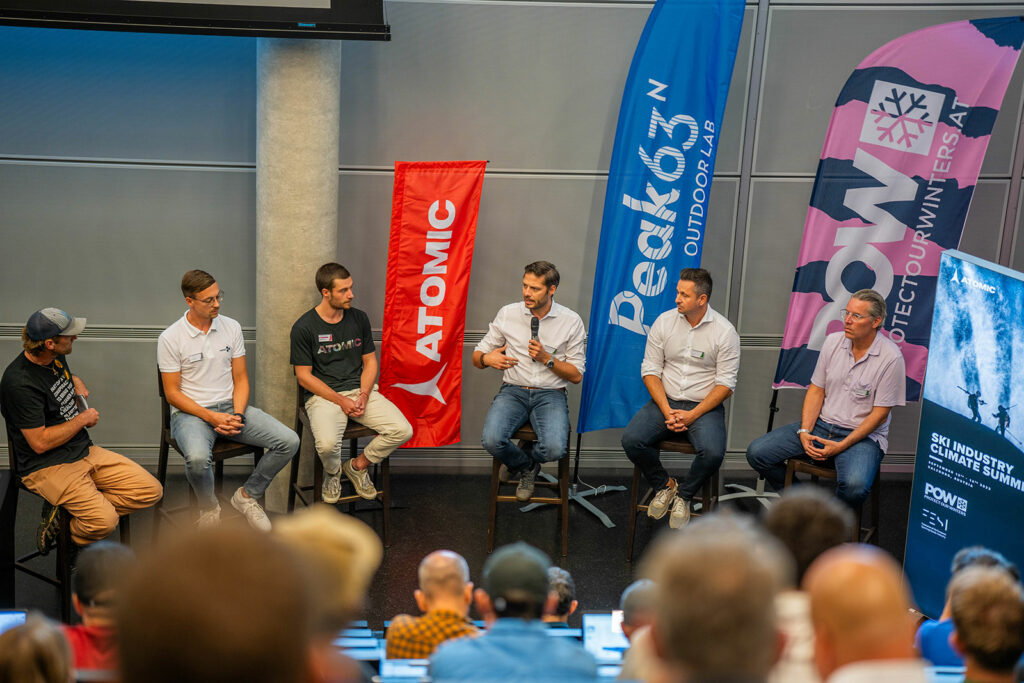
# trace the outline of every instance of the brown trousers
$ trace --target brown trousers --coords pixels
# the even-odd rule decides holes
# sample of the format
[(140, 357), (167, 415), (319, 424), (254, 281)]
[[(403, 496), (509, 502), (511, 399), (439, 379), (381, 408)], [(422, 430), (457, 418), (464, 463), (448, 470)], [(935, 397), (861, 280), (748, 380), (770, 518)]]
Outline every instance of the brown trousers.
[(71, 515), (70, 526), (73, 541), (79, 545), (85, 545), (106, 537), (117, 527), (120, 516), (154, 505), (162, 496), (162, 488), (157, 480), (138, 464), (123, 455), (92, 445), (87, 456), (79, 461), (47, 467), (25, 476), (21, 480), (29, 490), (41, 496), (51, 504), (61, 506)]

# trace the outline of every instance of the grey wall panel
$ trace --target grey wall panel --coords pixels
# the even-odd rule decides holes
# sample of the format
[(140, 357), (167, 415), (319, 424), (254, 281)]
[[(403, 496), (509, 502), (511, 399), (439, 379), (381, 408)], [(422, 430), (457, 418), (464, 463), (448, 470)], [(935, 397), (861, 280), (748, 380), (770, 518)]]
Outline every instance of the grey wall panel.
[(213, 274), (227, 293), (223, 311), (246, 326), (254, 320), (255, 281), (254, 174), (249, 172), (178, 169), (0, 163), (0, 203), (4, 212), (0, 224), (0, 250), (5, 256), (5, 266), (0, 271), (0, 322), (23, 323), (31, 312), (46, 306), (59, 306), (96, 324), (139, 325), (169, 325), (186, 310), (179, 286), (183, 272), (199, 267)]
[[(556, 298), (588, 321), (606, 183), (603, 178), (493, 175), (484, 179), (467, 310), (467, 330), (485, 330), (499, 307), (520, 297), (522, 269), (525, 264), (542, 258), (557, 264), (562, 278)], [(374, 327), (380, 327), (383, 310), (393, 175), (381, 173), (343, 173), (340, 181), (339, 260), (355, 272), (355, 291), (360, 307), (367, 311)], [(726, 179), (714, 181), (703, 261), (718, 281), (714, 297), (717, 302), (727, 301), (737, 180)]]
[[(748, 227), (746, 258), (744, 266), (739, 331), (745, 335), (782, 335), (813, 181), (809, 179), (802, 180), (762, 179), (752, 181), (751, 194), (750, 223)], [(1006, 181), (983, 180), (978, 183), (971, 206), (963, 241), (963, 247), (989, 259), (995, 258), (1008, 186)]]
[[(771, 8), (765, 71), (756, 137), (754, 173), (815, 173), (824, 137), (839, 91), (855, 67), (870, 53), (887, 42), (911, 31), (933, 25), (960, 20), (1024, 13), (1024, 4), (984, 9), (967, 5), (957, 8), (825, 7)], [(1018, 69), (1011, 82), (1004, 105), (1009, 110), (998, 117), (982, 169), (983, 173), (1009, 174), (1024, 73)]]
[(13, 155), (241, 162), (255, 161), (255, 39), (242, 38), (0, 27), (0, 89), (5, 104), (0, 109), (0, 154)]
[[(537, 4), (396, 2), (388, 5), (388, 17), (395, 39), (389, 43), (347, 42), (343, 45), (341, 164), (345, 166), (391, 166), (395, 160), (485, 158), (496, 168), (594, 170), (608, 168), (625, 77), (650, 6)], [(738, 172), (742, 125), (754, 10), (747, 13), (725, 123), (717, 170)]]

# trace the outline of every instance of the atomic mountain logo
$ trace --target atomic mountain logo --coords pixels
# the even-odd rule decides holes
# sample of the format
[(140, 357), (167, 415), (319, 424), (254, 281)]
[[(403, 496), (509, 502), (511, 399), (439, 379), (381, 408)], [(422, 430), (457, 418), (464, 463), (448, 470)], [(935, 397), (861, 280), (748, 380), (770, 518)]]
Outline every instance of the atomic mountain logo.
[(879, 80), (874, 84), (859, 141), (926, 156), (930, 150), (936, 127), (945, 98), (943, 94)]

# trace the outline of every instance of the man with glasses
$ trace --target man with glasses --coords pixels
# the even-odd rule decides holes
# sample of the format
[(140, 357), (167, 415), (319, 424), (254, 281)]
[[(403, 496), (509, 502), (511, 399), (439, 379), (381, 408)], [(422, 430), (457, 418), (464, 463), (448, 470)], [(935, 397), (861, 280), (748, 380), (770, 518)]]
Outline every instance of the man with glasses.
[(905, 362), (897, 345), (879, 331), (886, 316), (885, 299), (875, 290), (862, 289), (852, 295), (842, 315), (845, 330), (826, 336), (804, 400), (800, 421), (777, 428), (753, 441), (746, 452), (747, 461), (777, 490), (783, 489), (787, 458), (805, 455), (813, 461), (834, 460), (837, 476), (836, 496), (852, 507), (859, 506), (868, 495), (877, 469), (886, 451), (890, 412), (893, 406), (905, 404)]
[(94, 444), (86, 430), (99, 422), (99, 411), (87, 406), (88, 391), (83, 381), (71, 372), (66, 357), (87, 322), (84, 318), (75, 318), (58, 308), (46, 308), (32, 314), (22, 332), (23, 351), (7, 367), (0, 382), (0, 409), (6, 421), (7, 434), (14, 451), (9, 454), (25, 486), (46, 500), (37, 538), (38, 550), (45, 555), (54, 547), (60, 525), (60, 509), (70, 514), (70, 531), (75, 547), (81, 547), (103, 538), (117, 526), (120, 516), (154, 505), (162, 496), (162, 488), (155, 478), (130, 459)]
[(235, 320), (219, 315), (223, 294), (213, 277), (202, 270), (191, 270), (182, 277), (181, 287), (188, 309), (184, 315), (161, 334), (158, 343), (158, 364), (166, 399), (172, 408), (171, 433), (186, 461), (186, 476), (196, 495), (200, 508), (199, 527), (214, 525), (220, 520), (220, 506), (214, 491), (212, 450), (217, 437), (264, 448), (264, 454), (248, 479), (232, 496), (231, 503), (255, 529), (270, 530), (270, 522), (258, 501), (276, 474), (289, 463), (300, 443), (297, 435), (274, 418), (249, 404), (249, 386), (241, 326)]

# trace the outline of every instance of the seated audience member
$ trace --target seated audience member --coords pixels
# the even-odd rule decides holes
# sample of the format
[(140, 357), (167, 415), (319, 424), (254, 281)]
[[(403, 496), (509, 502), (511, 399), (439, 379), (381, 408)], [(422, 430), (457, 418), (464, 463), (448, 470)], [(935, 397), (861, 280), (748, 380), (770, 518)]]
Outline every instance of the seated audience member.
[(913, 648), (913, 622), (909, 612), (910, 600), (900, 567), (890, 556), (873, 546), (849, 544), (825, 552), (808, 570), (803, 585), (810, 596), (815, 645), (815, 660), (820, 677), (828, 683), (926, 683), (925, 663), (916, 657)]
[(851, 510), (821, 488), (814, 486), (795, 486), (784, 491), (780, 499), (767, 511), (762, 520), (765, 529), (783, 544), (795, 562), (796, 574), (795, 583), (781, 592), (775, 601), (777, 626), (786, 637), (784, 649), (770, 676), (770, 680), (777, 683), (815, 683), (820, 680), (814, 665), (814, 642), (808, 595), (797, 588), (814, 559), (826, 551), (844, 543), (850, 538), (854, 522)]
[(25, 623), (4, 632), (0, 637), (0, 681), (15, 683), (70, 683), (74, 680), (71, 653), (68, 643), (57, 624), (38, 614), (30, 614)]
[(1014, 668), (1024, 651), (1024, 594), (1019, 583), (1003, 570), (992, 567), (971, 567), (957, 574), (951, 582), (950, 597), (952, 616), (955, 628), (951, 638), (953, 645), (963, 656), (966, 668), (965, 681), (992, 683), (1011, 683), (1015, 681)]
[(292, 550), (272, 537), (239, 525), (224, 525), (185, 533), (160, 545), (140, 561), (125, 582), (116, 606), (118, 645), (123, 683), (250, 683), (260, 681), (279, 683), (306, 683), (316, 680), (309, 659), (315, 613), (313, 607), (320, 602), (312, 576)]
[(421, 562), (418, 569), (418, 588), (414, 594), (417, 605), (423, 614), (419, 617), (403, 614), (397, 616), (392, 620), (386, 635), (386, 650), (388, 658), (428, 658), (441, 643), (460, 637), (479, 634), (479, 630), (468, 617), (473, 594), (473, 584), (469, 580), (469, 570), (465, 559), (460, 555), (449, 550), (438, 550), (426, 556)]
[(552, 613), (541, 618), (549, 627), (568, 628), (568, 619), (578, 608), (575, 583), (569, 572), (559, 567), (552, 566), (548, 569), (549, 587), (558, 597), (557, 603)]
[(223, 294), (213, 276), (201, 270), (186, 272), (181, 281), (181, 291), (188, 309), (183, 316), (162, 332), (158, 339), (157, 360), (166, 401), (171, 406), (170, 431), (186, 461), (186, 477), (196, 496), (200, 510), (198, 525), (203, 528), (220, 522), (221, 508), (214, 489), (213, 447), (217, 438), (224, 437), (241, 443), (264, 448), (263, 455), (246, 481), (232, 495), (230, 503), (255, 528), (268, 532), (272, 524), (258, 501), (278, 472), (289, 464), (299, 445), (299, 437), (275, 418), (249, 404), (250, 391), (242, 329), (237, 321), (220, 314)]
[(383, 547), (377, 534), (366, 524), (325, 504), (317, 504), (281, 518), (274, 528), (278, 539), (293, 550), (298, 560), (310, 572), (316, 601), (312, 607), (313, 630), (310, 651), (314, 681), (325, 683), (369, 679), (373, 673), (364, 671), (360, 664), (343, 654), (333, 643), (339, 632), (363, 611), (368, 586), (382, 559)]
[(631, 646), (624, 652), (619, 680), (654, 680), (653, 668), (657, 663), (650, 632), (654, 620), (657, 597), (655, 583), (649, 579), (639, 579), (628, 586), (620, 597), (620, 609), (622, 613), (621, 628)]
[(652, 635), (664, 681), (765, 681), (779, 651), (782, 639), (775, 627), (774, 600), (781, 587), (791, 580), (791, 562), (776, 540), (739, 518), (711, 515), (694, 522), (684, 533), (662, 536), (646, 561), (646, 572), (656, 583), (657, 603)]
[(73, 590), (72, 601), (75, 611), (82, 617), (82, 624), (77, 626), (65, 625), (61, 626), (73, 651), (75, 669), (115, 671), (118, 666), (114, 626), (114, 604), (117, 598), (120, 583), (135, 561), (131, 548), (109, 541), (101, 541), (84, 549), (78, 559), (77, 570), (72, 579)]
[(548, 569), (551, 563), (543, 552), (523, 542), (498, 548), (485, 563), (482, 576), (482, 588), (475, 591), (476, 606), (490, 627), (486, 633), (476, 638), (464, 638), (442, 644), (430, 659), (429, 674), (434, 681), (470, 681), (493, 680), (555, 681), (590, 680), (596, 679), (596, 664), (592, 656), (572, 639), (550, 637), (541, 619), (544, 614), (553, 612), (558, 597), (549, 590)]
[(951, 564), (951, 579), (947, 589), (946, 601), (942, 613), (937, 621), (929, 620), (921, 624), (916, 635), (915, 646), (923, 658), (935, 666), (963, 666), (964, 662), (960, 654), (953, 649), (950, 643), (950, 637), (954, 628), (949, 597), (949, 587), (960, 572), (971, 567), (994, 567), (1005, 571), (1015, 580), (1020, 580), (1017, 568), (1000, 553), (981, 546), (971, 546), (962, 549), (956, 553)]

